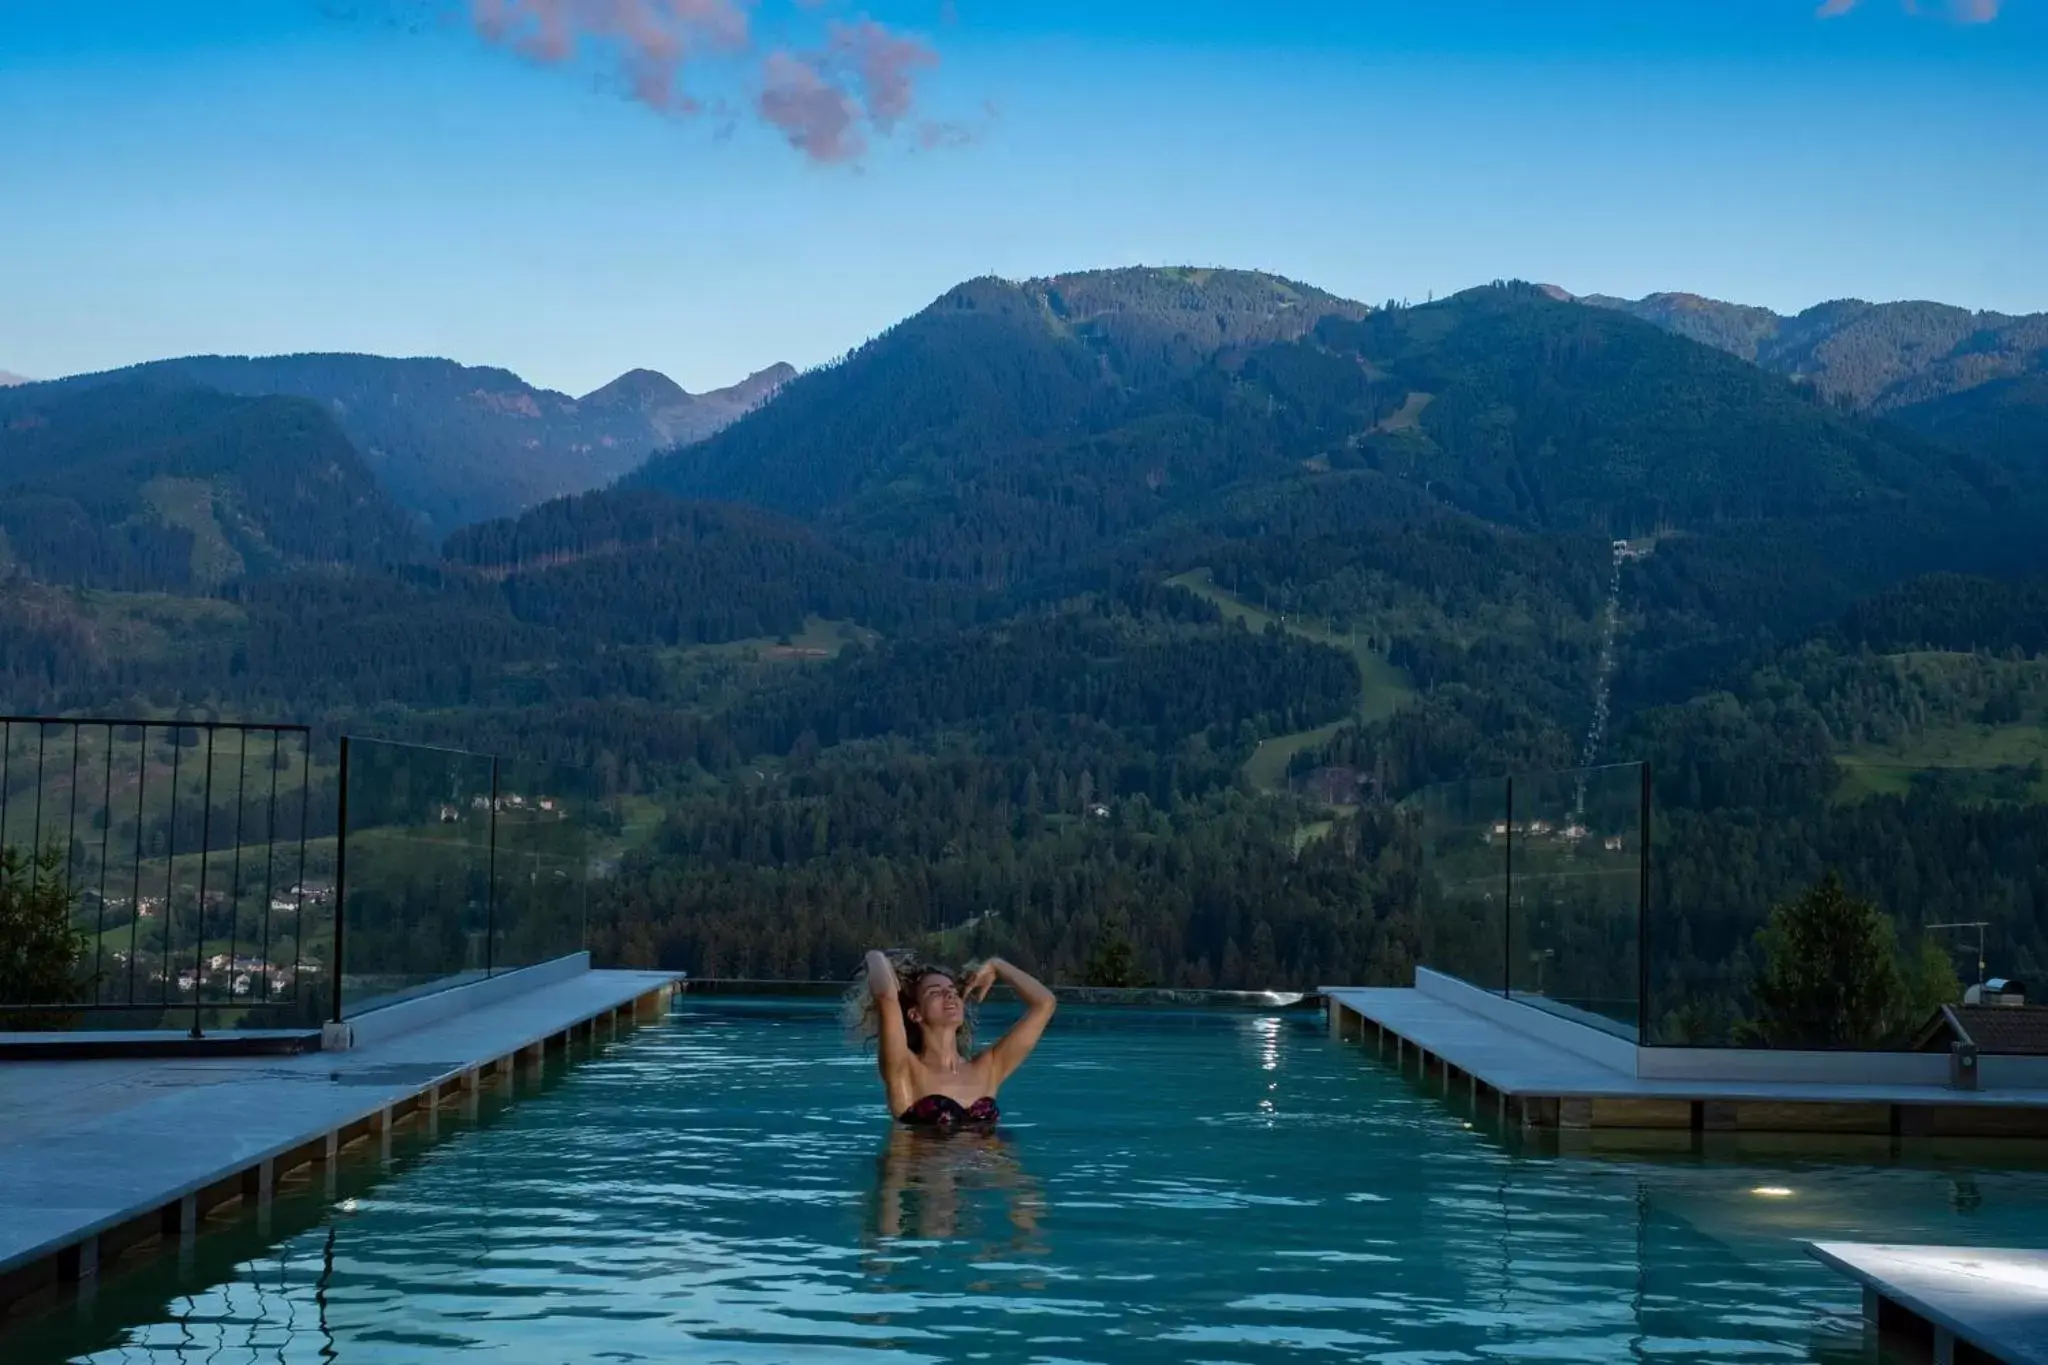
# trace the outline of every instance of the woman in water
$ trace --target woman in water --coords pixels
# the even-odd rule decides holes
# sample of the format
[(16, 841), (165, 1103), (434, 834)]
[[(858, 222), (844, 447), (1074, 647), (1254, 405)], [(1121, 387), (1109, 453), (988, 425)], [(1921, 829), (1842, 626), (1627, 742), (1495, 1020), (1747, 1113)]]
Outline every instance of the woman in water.
[[(995, 1098), (1002, 1084), (1030, 1056), (1056, 1009), (1053, 993), (1032, 976), (997, 958), (974, 969), (963, 983), (945, 968), (907, 964), (901, 979), (888, 954), (873, 950), (867, 954), (865, 993), (859, 1004), (863, 1029), (877, 1036), (879, 1067), (891, 1113), (904, 1123), (949, 1129), (966, 1124), (988, 1124), (1000, 1117)], [(997, 979), (1009, 985), (1025, 1003), (1025, 1013), (994, 1045), (973, 1056), (965, 1006), (984, 998)]]

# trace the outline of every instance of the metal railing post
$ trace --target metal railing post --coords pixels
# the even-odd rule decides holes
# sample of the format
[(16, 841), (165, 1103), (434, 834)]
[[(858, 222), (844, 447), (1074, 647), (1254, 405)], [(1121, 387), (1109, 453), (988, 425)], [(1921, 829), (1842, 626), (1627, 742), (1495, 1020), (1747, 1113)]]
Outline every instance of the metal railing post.
[(141, 890), (142, 876), (141, 863), (144, 844), (146, 783), (148, 762), (148, 727), (146, 723), (138, 727), (137, 794), (136, 798), (135, 849), (131, 890), (131, 933), (128, 963), (129, 969), (127, 1004), (134, 1007), (137, 997), (137, 972), (140, 953), (139, 938), (142, 904)]
[(44, 772), (44, 756), (48, 722), (39, 722), (37, 726), (37, 754), (35, 800), (30, 853), (30, 886), (32, 895), (37, 886), (42, 852), (41, 830)]
[(500, 787), (500, 759), (494, 754), (491, 761), (491, 782), (488, 827), (487, 904), (486, 960), (485, 969), (487, 978), (493, 974), (495, 966), (495, 936), (497, 823)]
[(190, 1036), (195, 1039), (203, 1037), (201, 1014), (203, 1005), (205, 917), (210, 851), (211, 818), (212, 814), (211, 798), (215, 740), (215, 730), (209, 727), (206, 731), (206, 769), (202, 784), (202, 831), (201, 862), (196, 914), (195, 966), (193, 1018)]
[(113, 770), (114, 726), (109, 722), (106, 726), (106, 759), (103, 792), (103, 822), (99, 877), (99, 904), (96, 924), (93, 997), (95, 1005), (104, 1003), (104, 979), (101, 966), (104, 944), (108, 870), (114, 814), (111, 780)]
[(340, 741), (336, 860), (334, 895), (334, 933), (332, 1006), (332, 1021), (338, 1025), (343, 1019), (342, 979), (345, 965), (345, 914), (350, 756), (350, 740), (344, 735)]
[(1512, 997), (1512, 987), (1513, 858), (1515, 826), (1514, 779), (1511, 774), (1506, 780), (1506, 823), (1503, 920), (1503, 963), (1502, 992), (1505, 997)]
[(299, 842), (294, 898), (294, 950), (292, 984), (295, 1001), (303, 1003), (311, 1003), (302, 983), (305, 946), (304, 910), (308, 831), (310, 820), (310, 784), (312, 772), (312, 735), (308, 730), (303, 737), (301, 753), (301, 803), (299, 817)]
[(1652, 766), (1646, 759), (1641, 766), (1639, 856), (1638, 971), (1638, 1047), (1649, 1042), (1651, 1011), (1651, 881), (1651, 851), (1653, 804)]
[(160, 970), (164, 985), (159, 998), (168, 1016), (173, 978), (172, 914), (175, 903), (175, 862), (177, 854), (178, 832), (177, 818), (182, 747), (181, 741), (183, 725), (174, 721), (170, 730), (173, 753), (167, 841), (164, 902), (162, 908), (163, 927)]

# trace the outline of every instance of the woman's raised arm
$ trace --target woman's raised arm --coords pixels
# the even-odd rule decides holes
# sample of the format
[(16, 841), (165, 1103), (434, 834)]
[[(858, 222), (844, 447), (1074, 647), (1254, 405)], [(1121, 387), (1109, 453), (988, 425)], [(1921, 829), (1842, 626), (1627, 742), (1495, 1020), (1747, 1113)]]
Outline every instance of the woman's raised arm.
[(1035, 1048), (1056, 1010), (1057, 1002), (1052, 991), (1029, 974), (999, 958), (984, 963), (970, 979), (967, 995), (974, 1000), (984, 998), (996, 979), (1000, 979), (1014, 990), (1026, 1005), (1025, 1014), (989, 1050), (988, 1055), (999, 1083), (1015, 1071)]
[(873, 998), (878, 1024), (878, 1062), (885, 1076), (904, 1063), (909, 1056), (904, 1020), (899, 995), (900, 985), (892, 963), (886, 954), (878, 949), (865, 954), (868, 988)]

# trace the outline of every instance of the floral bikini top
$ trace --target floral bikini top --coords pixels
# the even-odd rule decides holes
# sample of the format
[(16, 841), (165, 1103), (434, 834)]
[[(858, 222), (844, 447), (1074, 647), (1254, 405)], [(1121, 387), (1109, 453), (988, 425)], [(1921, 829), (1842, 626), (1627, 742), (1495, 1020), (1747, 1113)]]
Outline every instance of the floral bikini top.
[(992, 1124), (1001, 1116), (993, 1097), (982, 1097), (969, 1106), (963, 1106), (949, 1096), (932, 1093), (917, 1101), (899, 1116), (899, 1121), (909, 1125), (947, 1130), (963, 1126)]

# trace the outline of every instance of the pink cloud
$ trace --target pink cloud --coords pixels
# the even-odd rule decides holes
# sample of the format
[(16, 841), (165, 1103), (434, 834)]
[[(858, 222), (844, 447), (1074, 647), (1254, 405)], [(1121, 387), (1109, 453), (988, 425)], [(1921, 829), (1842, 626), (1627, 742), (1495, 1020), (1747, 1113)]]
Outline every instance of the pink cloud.
[(561, 64), (576, 58), (586, 46), (601, 49), (616, 61), (635, 98), (661, 112), (694, 113), (702, 106), (678, 86), (684, 63), (702, 54), (733, 55), (747, 50), (751, 37), (747, 12), (734, 0), (470, 0), (471, 21), (481, 37), (545, 64)]
[(866, 139), (859, 125), (859, 109), (850, 95), (829, 81), (814, 62), (783, 51), (769, 53), (763, 67), (763, 86), (756, 106), (762, 119), (782, 133), (789, 144), (816, 162), (835, 163), (857, 159), (866, 149)]
[[(467, 0), (472, 26), (483, 39), (546, 65), (562, 65), (592, 54), (613, 64), (634, 99), (660, 112), (689, 116), (725, 107), (717, 100), (708, 105), (683, 86), (684, 69), (715, 58), (739, 73), (740, 84), (754, 88), (753, 113), (815, 163), (834, 164), (856, 160), (868, 149), (871, 133), (886, 137), (907, 123), (912, 142), (925, 149), (972, 142), (973, 131), (952, 122), (915, 118), (917, 76), (939, 66), (940, 56), (928, 43), (865, 17), (826, 22), (822, 46), (805, 52), (780, 47), (757, 58), (748, 12), (755, 0)], [(832, 0), (793, 0), (797, 10), (814, 10)], [(718, 133), (724, 137), (731, 126), (721, 117)]]
[[(2002, 0), (1947, 0), (1946, 8), (1951, 17), (1958, 22), (1969, 24), (1988, 23), (1999, 16)], [(1848, 14), (1861, 4), (1863, 0), (1823, 0), (1817, 11), (1820, 18), (1835, 18)], [(1922, 11), (1918, 0), (1902, 0), (1902, 6), (1910, 13), (1919, 15)]]
[(891, 131), (898, 120), (908, 114), (914, 102), (914, 72), (938, 66), (938, 54), (921, 40), (896, 34), (865, 16), (851, 24), (833, 22), (828, 32), (828, 51), (849, 64), (862, 89), (867, 118), (884, 133)]

